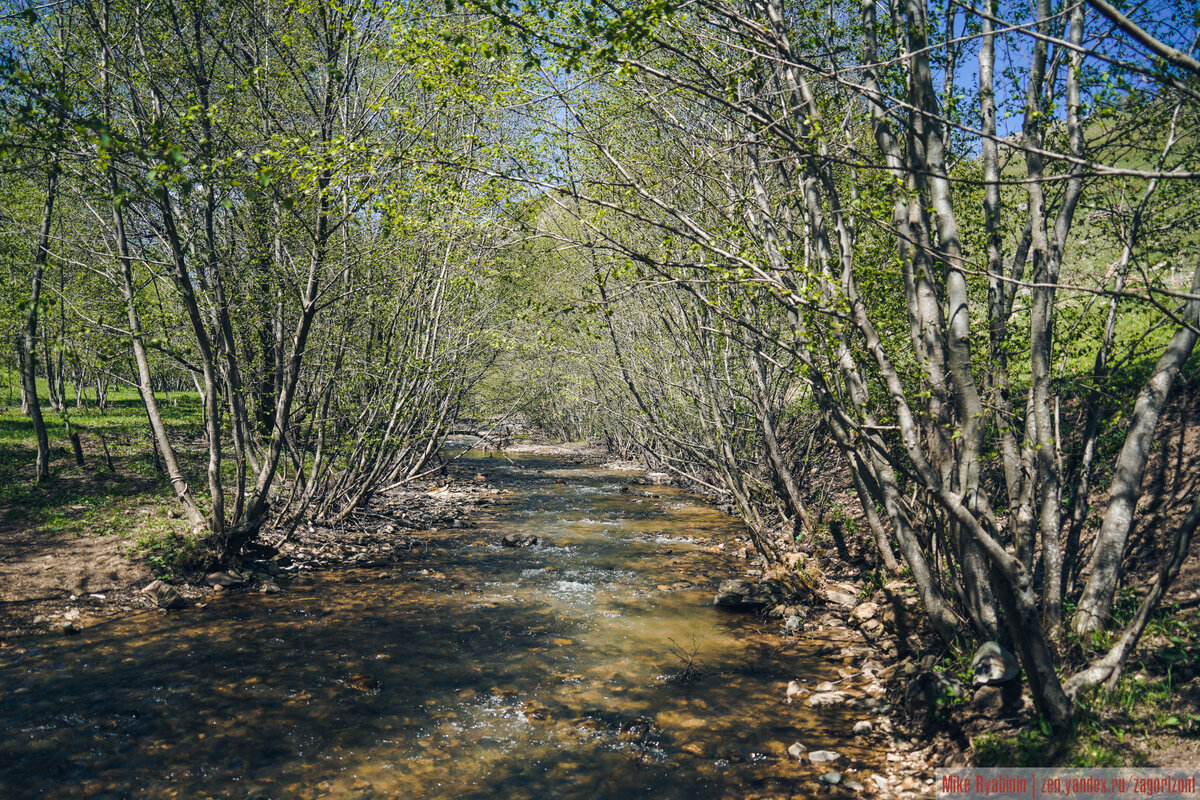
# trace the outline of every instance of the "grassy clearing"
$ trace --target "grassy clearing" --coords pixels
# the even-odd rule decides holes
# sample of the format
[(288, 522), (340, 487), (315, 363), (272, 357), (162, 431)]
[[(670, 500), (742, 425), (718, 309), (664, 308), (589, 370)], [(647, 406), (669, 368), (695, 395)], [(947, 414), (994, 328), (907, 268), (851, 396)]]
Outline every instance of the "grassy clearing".
[[(30, 420), (15, 406), (0, 407), (0, 525), (33, 533), (75, 536), (120, 536), (126, 540), (125, 552), (131, 557), (145, 561), (159, 577), (176, 577), (188, 567), (198, 539), (186, 521), (178, 518), (170, 485), (161, 472), (144, 407), (135, 389), (111, 392), (107, 409), (102, 413), (94, 406), (77, 410), (70, 403), (67, 413), (72, 429), (81, 435), (86, 465), (76, 466), (62, 416), (43, 405), (43, 410), (51, 445), (51, 481), (40, 486), (32, 480), (36, 442)], [(177, 447), (189, 481), (203, 480), (203, 443), (201, 407), (194, 393), (172, 393), (159, 396), (165, 423)], [(103, 450), (106, 445), (116, 470), (109, 470)]]
[[(1010, 734), (987, 733), (971, 740), (978, 766), (1021, 766), (1132, 767), (1153, 765), (1161, 761), (1163, 752), (1186, 743), (1200, 741), (1200, 679), (1196, 675), (1196, 665), (1200, 663), (1200, 609), (1171, 604), (1160, 609), (1150, 623), (1115, 690), (1099, 687), (1080, 698), (1080, 711), (1074, 727), (1064, 735), (1037, 723)], [(1111, 643), (1112, 633), (1134, 613), (1138, 599), (1133, 591), (1123, 592), (1108, 630), (1098, 634), (1087, 648), (1099, 650)]]

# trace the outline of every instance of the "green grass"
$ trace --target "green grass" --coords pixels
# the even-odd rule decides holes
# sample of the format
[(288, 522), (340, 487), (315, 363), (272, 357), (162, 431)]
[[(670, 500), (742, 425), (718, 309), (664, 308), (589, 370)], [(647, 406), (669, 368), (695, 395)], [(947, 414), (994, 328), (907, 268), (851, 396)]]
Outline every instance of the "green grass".
[[(1143, 766), (1152, 761), (1154, 748), (1181, 739), (1200, 739), (1200, 716), (1194, 708), (1179, 705), (1179, 685), (1193, 678), (1194, 665), (1200, 663), (1200, 609), (1182, 610), (1177, 604), (1160, 608), (1148, 624), (1139, 646), (1131, 657), (1115, 690), (1097, 687), (1080, 696), (1074, 727), (1065, 732), (1055, 732), (1036, 721), (1013, 733), (988, 733), (971, 741), (978, 766), (1054, 766), (1103, 767)], [(1135, 614), (1140, 598), (1135, 590), (1123, 590), (1115, 603), (1109, 629), (1094, 636), (1085, 647), (1076, 641), (1087, 657), (1096, 657), (1111, 645), (1115, 633)]]
[[(175, 577), (187, 570), (195, 559), (199, 538), (191, 533), (189, 522), (169, 513), (177, 505), (169, 483), (159, 471), (148, 420), (139, 394), (131, 388), (110, 391), (108, 409), (101, 414), (92, 399), (90, 408), (75, 410), (73, 391), (69, 386), (67, 415), (73, 430), (81, 435), (85, 454), (85, 467), (76, 466), (68, 438), (64, 418), (44, 404), (42, 408), (51, 447), (51, 481), (40, 485), (33, 480), (36, 441), (31, 421), (14, 406), (0, 406), (0, 524), (40, 533), (85, 536), (122, 536), (128, 541), (126, 551), (131, 557), (143, 560), (161, 577)], [(163, 416), (189, 482), (202, 487), (204, 479), (204, 448), (201, 409), (195, 393), (173, 393), (159, 396)], [(101, 441), (103, 437), (117, 470), (106, 467)], [(13, 378), (4, 376), (11, 387)]]

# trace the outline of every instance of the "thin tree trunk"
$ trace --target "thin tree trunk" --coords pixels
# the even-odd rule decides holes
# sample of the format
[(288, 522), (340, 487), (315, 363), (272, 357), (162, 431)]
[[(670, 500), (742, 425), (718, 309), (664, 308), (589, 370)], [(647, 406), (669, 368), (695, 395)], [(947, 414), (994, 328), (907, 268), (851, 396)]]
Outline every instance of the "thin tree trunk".
[[(1174, 334), (1136, 400), (1128, 432), (1115, 466), (1110, 492), (1110, 500), (1097, 535), (1090, 575), (1082, 593), (1072, 625), (1078, 635), (1087, 635), (1101, 627), (1110, 609), (1121, 575), (1121, 567), (1134, 510), (1141, 493), (1141, 485), (1155, 430), (1175, 379), (1195, 347), (1197, 340), (1195, 326), (1200, 325), (1200, 298), (1185, 302), (1181, 317), (1185, 324)], [(1192, 295), (1200, 295), (1200, 262), (1190, 284)]]
[(24, 334), (24, 367), (22, 374), (25, 394), (30, 399), (29, 410), (37, 442), (36, 468), (35, 475), (38, 483), (49, 480), (49, 446), (48, 437), (37, 394), (36, 375), (37, 326), (43, 280), (44, 268), (48, 255), (48, 243), (58, 185), (58, 161), (56, 156), (48, 169), (46, 194), (39, 233), (34, 255), (34, 270), (31, 284), (30, 303)]

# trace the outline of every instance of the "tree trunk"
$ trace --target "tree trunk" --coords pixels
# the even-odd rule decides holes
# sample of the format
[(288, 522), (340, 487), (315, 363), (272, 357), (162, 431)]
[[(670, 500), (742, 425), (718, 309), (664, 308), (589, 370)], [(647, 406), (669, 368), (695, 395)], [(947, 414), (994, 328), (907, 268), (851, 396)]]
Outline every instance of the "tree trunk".
[[(30, 303), (25, 325), (23, 349), (24, 357), (23, 382), (24, 394), (29, 400), (29, 411), (37, 442), (36, 469), (36, 480), (40, 483), (49, 480), (49, 446), (48, 437), (37, 394), (36, 379), (37, 324), (43, 280), (44, 268), (48, 255), (48, 243), (58, 185), (58, 163), (56, 157), (48, 168), (46, 197), (44, 202), (41, 225), (34, 255), (34, 269), (31, 286)], [(50, 368), (47, 364), (48, 378)]]
[[(1080, 599), (1073, 622), (1074, 631), (1083, 637), (1100, 628), (1108, 614), (1121, 576), (1121, 566), (1136, 504), (1141, 494), (1141, 485), (1155, 430), (1178, 373), (1191, 354), (1197, 342), (1195, 326), (1200, 325), (1200, 298), (1185, 302), (1181, 316), (1184, 324), (1171, 339), (1135, 402), (1129, 429), (1115, 467), (1110, 493), (1110, 502), (1105, 512), (1095, 544), (1091, 572)], [(1192, 295), (1200, 295), (1200, 262), (1190, 284)]]

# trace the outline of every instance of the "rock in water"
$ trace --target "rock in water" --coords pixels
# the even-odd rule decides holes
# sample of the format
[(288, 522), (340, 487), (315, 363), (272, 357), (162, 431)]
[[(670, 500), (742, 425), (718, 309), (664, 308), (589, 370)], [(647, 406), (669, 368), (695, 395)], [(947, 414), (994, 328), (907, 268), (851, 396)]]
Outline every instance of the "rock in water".
[(835, 771), (831, 771), (821, 775), (819, 779), (822, 784), (835, 785), (839, 784), (842, 780), (841, 774)]
[(743, 611), (758, 611), (768, 606), (777, 604), (782, 598), (782, 594), (777, 587), (768, 582), (755, 583), (740, 579), (724, 580), (719, 586), (714, 602), (715, 605), (732, 610)]
[(807, 701), (808, 706), (815, 708), (821, 708), (839, 705), (845, 701), (846, 697), (845, 693), (841, 691), (818, 692), (810, 696)]
[(378, 691), (380, 687), (378, 680), (374, 676), (363, 674), (355, 674), (350, 676), (345, 680), (345, 684), (348, 688), (365, 693), (374, 693)]
[(1014, 679), (1020, 674), (1020, 667), (1015, 656), (996, 642), (988, 641), (981, 645), (974, 655), (971, 664), (971, 671), (974, 677), (973, 682), (978, 685), (988, 685), (1005, 683)]
[(160, 580), (155, 580), (141, 591), (148, 595), (158, 607), (166, 609), (178, 609), (186, 606), (187, 602), (176, 588)]
[(817, 750), (809, 753), (809, 758), (812, 763), (824, 763), (833, 761), (840, 758), (840, 754), (834, 751), (824, 750)]
[(527, 547), (537, 545), (539, 540), (537, 536), (530, 534), (511, 534), (503, 537), (501, 541), (502, 546), (509, 547)]
[(211, 586), (220, 586), (226, 588), (243, 585), (244, 581), (241, 577), (228, 572), (214, 572), (205, 576), (205, 583)]
[(788, 755), (798, 760), (802, 760), (807, 750), (806, 746), (797, 741), (790, 745), (787, 749)]

